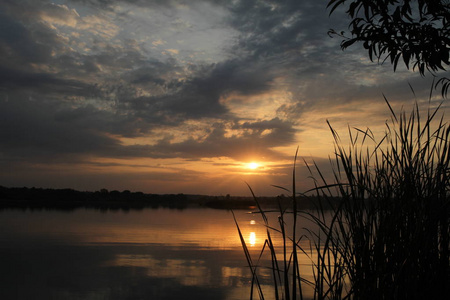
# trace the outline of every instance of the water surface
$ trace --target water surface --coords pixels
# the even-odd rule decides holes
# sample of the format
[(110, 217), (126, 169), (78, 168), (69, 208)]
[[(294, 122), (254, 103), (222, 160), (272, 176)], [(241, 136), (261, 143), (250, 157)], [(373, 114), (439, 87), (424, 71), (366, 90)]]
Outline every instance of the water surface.
[[(0, 211), (0, 288), (0, 299), (129, 299), (249, 299), (250, 276), (231, 212), (224, 210), (202, 209), (171, 210), (167, 209), (152, 209), (104, 212), (97, 210), (78, 209), (74, 211), (41, 210), (37, 211), (7, 210)], [(253, 215), (238, 210), (237, 215), (242, 230), (252, 250), (261, 247), (265, 232)]]

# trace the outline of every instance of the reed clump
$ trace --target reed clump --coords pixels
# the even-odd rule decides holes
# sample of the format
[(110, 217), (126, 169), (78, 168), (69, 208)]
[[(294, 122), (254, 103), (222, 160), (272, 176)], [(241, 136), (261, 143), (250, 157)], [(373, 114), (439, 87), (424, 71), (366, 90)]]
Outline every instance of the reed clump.
[[(266, 248), (270, 251), (275, 292), (273, 299), (303, 299), (302, 291), (306, 287), (313, 288), (312, 299), (438, 299), (449, 296), (450, 278), (450, 223), (450, 126), (444, 120), (444, 116), (437, 117), (438, 108), (428, 111), (423, 119), (417, 104), (409, 115), (404, 112), (396, 114), (386, 99), (391, 114), (391, 121), (386, 123), (385, 135), (378, 142), (370, 129), (349, 129), (350, 144), (344, 146), (339, 135), (329, 124), (335, 143), (335, 154), (330, 160), (333, 168), (333, 182), (327, 181), (315, 163), (308, 167), (314, 179), (315, 187), (306, 193), (314, 193), (319, 200), (316, 211), (297, 211), (296, 206), (295, 175), (293, 176), (292, 207), (288, 210), (280, 209), (279, 226), (275, 228), (268, 223), (265, 210), (258, 208), (267, 226)], [(298, 260), (299, 253), (310, 257), (314, 280), (304, 279)], [(307, 234), (299, 237), (296, 231), (298, 218), (307, 219), (317, 225), (315, 230), (306, 230)], [(279, 233), (283, 236), (282, 257), (276, 253), (277, 247), (272, 242), (272, 233)], [(341, 197), (339, 203), (328, 211), (322, 205), (337, 196)], [(256, 287), (258, 265), (253, 263), (250, 257), (249, 262)], [(286, 228), (286, 216), (292, 218), (290, 234)], [(309, 249), (299, 242), (306, 237), (311, 242)], [(265, 296), (259, 289), (261, 300)], [(241, 239), (245, 250), (245, 241)]]

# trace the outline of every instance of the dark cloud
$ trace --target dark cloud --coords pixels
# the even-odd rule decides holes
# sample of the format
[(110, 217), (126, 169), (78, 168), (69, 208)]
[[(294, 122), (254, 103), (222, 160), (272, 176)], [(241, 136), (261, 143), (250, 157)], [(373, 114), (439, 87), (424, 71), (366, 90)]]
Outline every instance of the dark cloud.
[(16, 90), (27, 90), (31, 92), (46, 94), (48, 96), (56, 94), (67, 96), (94, 96), (99, 93), (99, 92), (95, 86), (78, 80), (68, 79), (61, 78), (52, 74), (35, 72), (30, 71), (28, 72), (16, 69), (4, 68), (0, 66), (0, 88), (12, 92)]
[(156, 158), (189, 158), (206, 157), (210, 158), (215, 157), (230, 157), (237, 160), (247, 161), (251, 159), (268, 160), (276, 158), (280, 159), (284, 156), (276, 151), (270, 149), (288, 145), (294, 141), (296, 131), (291, 123), (280, 120), (276, 118), (268, 121), (247, 122), (241, 125), (235, 124), (231, 129), (238, 130), (238, 134), (229, 135), (226, 126), (221, 123), (212, 124), (210, 132), (205, 138), (201, 140), (189, 138), (181, 142), (172, 142), (167, 139), (160, 140), (156, 145), (139, 145), (123, 147), (120, 149), (122, 155), (129, 155), (133, 157), (142, 156), (146, 156)]
[(87, 126), (75, 126), (77, 122), (70, 122), (70, 119), (55, 118), (55, 112), (60, 108), (54, 102), (46, 103), (40, 99), (27, 99), (21, 98), (17, 95), (12, 101), (0, 101), (0, 136), (1, 152), (4, 157), (17, 158), (34, 161), (45, 160), (77, 159), (81, 155), (100, 153), (118, 145), (117, 141), (108, 137), (98, 129), (94, 127), (92, 123)]
[(140, 69), (133, 73), (132, 81), (141, 83), (144, 79), (149, 83), (157, 84), (164, 87), (169, 93), (155, 96), (124, 99), (123, 103), (135, 111), (136, 115), (150, 122), (155, 122), (170, 125), (176, 125), (183, 121), (190, 119), (213, 118), (231, 118), (230, 112), (219, 100), (231, 93), (236, 93), (246, 95), (262, 93), (270, 89), (273, 76), (261, 69), (259, 65), (253, 66), (244, 61), (236, 60), (228, 60), (222, 63), (199, 67), (190, 77), (182, 80), (164, 82), (154, 77), (155, 72), (145, 72), (149, 69)]
[(266, 91), (270, 88), (270, 84), (273, 79), (270, 73), (263, 69), (258, 65), (253, 65), (246, 61), (236, 59), (234, 60), (229, 60), (209, 67), (202, 71), (206, 76), (194, 78), (190, 83), (190, 85), (206, 95), (222, 95), (231, 92), (236, 92), (244, 94), (249, 94), (260, 93)]
[(37, 2), (29, 6), (22, 2), (23, 8), (16, 3), (12, 4), (8, 1), (1, 6), (8, 8), (4, 11), (10, 11), (10, 15), (1, 14), (0, 19), (0, 49), (2, 53), (0, 57), (0, 88), (6, 93), (27, 90), (31, 93), (38, 93), (48, 98), (58, 93), (61, 97), (74, 96), (93, 96), (97, 93), (94, 84), (86, 82), (82, 79), (74, 78), (74, 74), (79, 73), (79, 62), (75, 56), (63, 55), (55, 55), (55, 53), (65, 52), (65, 41), (52, 30), (37, 20), (37, 13), (33, 16), (32, 9), (40, 7)]
[[(91, 5), (97, 7), (103, 7), (103, 8), (112, 6), (118, 3), (134, 5), (140, 7), (169, 7), (173, 6), (177, 4), (186, 4), (186, 0), (72, 0), (72, 2), (86, 4)], [(227, 1), (217, 0), (195, 0), (189, 2), (216, 2), (221, 3)]]
[(229, 7), (233, 13), (230, 18), (230, 24), (241, 33), (238, 46), (240, 50), (245, 49), (252, 55), (259, 57), (265, 57), (275, 55), (280, 55), (285, 56), (288, 54), (299, 57), (304, 55), (300, 52), (309, 47), (321, 47), (322, 52), (326, 46), (323, 37), (329, 28), (329, 20), (325, 11), (325, 4), (319, 1), (284, 1), (281, 3), (278, 1), (263, 1), (254, 0), (250, 1), (238, 1), (236, 5)]
[[(276, 151), (277, 147), (289, 147), (298, 142), (297, 133), (317, 125), (305, 123), (309, 114), (326, 113), (346, 104), (350, 113), (340, 118), (355, 116), (363, 119), (361, 104), (382, 97), (383, 92), (400, 104), (415, 98), (408, 90), (407, 77), (416, 88), (416, 94), (423, 94), (430, 89), (418, 78), (411, 78), (406, 70), (399, 70), (393, 77), (390, 66), (378, 66), (367, 61), (365, 53), (354, 49), (341, 53), (338, 39), (331, 39), (326, 34), (330, 27), (340, 28), (345, 22), (335, 16), (329, 19), (325, 2), (313, 0), (298, 1), (252, 0), (230, 1), (199, 0), (195, 1), (97, 0), (69, 0), (56, 4), (48, 0), (2, 0), (0, 4), (0, 134), (0, 161), (12, 170), (15, 162), (89, 164), (96, 159), (179, 158), (183, 161), (201, 161), (205, 158), (228, 157), (237, 161), (285, 159), (287, 154)], [(224, 27), (224, 37), (199, 34), (193, 43), (189, 34)], [(194, 123), (201, 135), (191, 132)], [(145, 13), (153, 13), (152, 20), (146, 19)], [(205, 19), (195, 20), (205, 14)]]
[[(61, 161), (68, 159), (76, 161), (85, 159), (91, 155), (96, 155), (100, 157), (112, 157), (187, 158), (228, 156), (238, 159), (247, 159), (251, 157), (266, 159), (281, 155), (269, 149), (273, 147), (286, 145), (294, 141), (295, 131), (293, 124), (276, 118), (271, 120), (252, 122), (248, 121), (242, 124), (236, 123), (228, 128), (221, 121), (213, 124), (207, 136), (201, 140), (195, 139), (187, 134), (186, 140), (182, 142), (173, 142), (167, 139), (161, 140), (153, 145), (139, 145), (129, 146), (123, 145), (110, 134), (127, 137), (136, 137), (151, 133), (151, 128), (147, 122), (140, 121), (136, 116), (115, 114), (107, 110), (100, 110), (91, 105), (87, 105), (76, 108), (52, 101), (47, 102), (41, 99), (28, 98), (24, 95), (17, 93), (12, 101), (5, 98), (0, 103), (0, 142), (3, 156), (12, 159), (21, 159), (33, 161)], [(232, 129), (238, 133), (229, 136), (226, 129)]]
[(3, 13), (0, 16), (0, 28), (2, 29), (0, 32), (0, 47), (2, 54), (0, 60), (3, 66), (14, 66), (18, 68), (30, 68), (30, 63), (42, 63), (49, 62), (51, 55), (53, 45), (57, 45), (57, 38), (39, 24), (33, 24), (33, 28), (28, 28), (22, 23), (10, 16)]

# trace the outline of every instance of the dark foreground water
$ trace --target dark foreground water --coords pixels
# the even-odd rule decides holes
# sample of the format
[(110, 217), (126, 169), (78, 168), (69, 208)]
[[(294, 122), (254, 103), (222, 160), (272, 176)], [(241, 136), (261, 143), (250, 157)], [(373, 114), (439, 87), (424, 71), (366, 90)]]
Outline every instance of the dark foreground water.
[[(0, 299), (161, 299), (209, 299), (249, 299), (250, 275), (231, 212), (224, 210), (202, 209), (171, 210), (165, 209), (133, 211), (106, 211), (79, 209), (71, 212), (44, 210), (38, 211), (0, 210)], [(260, 249), (265, 232), (253, 215), (247, 214), (243, 211), (236, 211), (240, 226), (252, 250)]]

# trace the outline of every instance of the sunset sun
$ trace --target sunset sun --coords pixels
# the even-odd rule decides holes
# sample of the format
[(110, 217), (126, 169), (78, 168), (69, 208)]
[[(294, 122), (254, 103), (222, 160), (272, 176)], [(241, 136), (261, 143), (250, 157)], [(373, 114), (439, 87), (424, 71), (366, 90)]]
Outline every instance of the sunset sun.
[(247, 164), (247, 168), (252, 169), (250, 170), (254, 170), (258, 168), (259, 167), (261, 166), (257, 163), (253, 162), (252, 162)]

